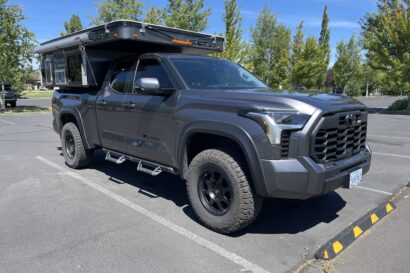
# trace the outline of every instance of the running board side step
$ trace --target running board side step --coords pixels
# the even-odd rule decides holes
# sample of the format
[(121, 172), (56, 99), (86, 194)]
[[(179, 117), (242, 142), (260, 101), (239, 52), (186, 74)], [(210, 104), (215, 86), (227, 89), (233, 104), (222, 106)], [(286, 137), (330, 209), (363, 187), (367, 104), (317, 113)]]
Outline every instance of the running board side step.
[(168, 172), (174, 174), (178, 174), (178, 173), (174, 168), (166, 166), (145, 160), (138, 158), (130, 156), (117, 152), (106, 149), (102, 150), (107, 153), (105, 158), (106, 160), (117, 164), (121, 164), (125, 162), (127, 160), (138, 163), (137, 170), (138, 171), (148, 174), (152, 176), (156, 176), (163, 172), (163, 171)]
[(137, 169), (137, 171), (143, 172), (152, 175), (150, 176), (155, 176), (159, 175), (162, 171), (162, 168), (159, 166), (158, 166), (154, 169), (150, 169), (143, 167), (142, 162), (143, 161), (139, 161)]
[(105, 160), (116, 163), (117, 164), (121, 164), (126, 161), (125, 156), (121, 155), (117, 156), (117, 154), (112, 154), (111, 152), (107, 151), (106, 155)]

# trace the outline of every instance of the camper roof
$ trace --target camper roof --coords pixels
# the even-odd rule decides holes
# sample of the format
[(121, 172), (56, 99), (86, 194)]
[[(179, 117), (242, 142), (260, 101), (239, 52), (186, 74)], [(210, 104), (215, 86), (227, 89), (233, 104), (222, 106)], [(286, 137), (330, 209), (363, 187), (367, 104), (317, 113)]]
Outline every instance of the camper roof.
[(221, 52), (223, 49), (224, 38), (219, 36), (189, 31), (175, 28), (167, 27), (135, 21), (125, 20), (117, 20), (101, 25), (93, 27), (57, 38), (43, 43), (35, 49), (36, 53), (44, 54), (53, 52), (58, 50), (81, 46), (87, 47), (92, 46), (105, 45), (109, 43), (121, 44), (117, 42), (122, 40), (158, 44), (174, 47), (180, 47), (182, 52), (200, 54), (206, 54), (216, 52)]

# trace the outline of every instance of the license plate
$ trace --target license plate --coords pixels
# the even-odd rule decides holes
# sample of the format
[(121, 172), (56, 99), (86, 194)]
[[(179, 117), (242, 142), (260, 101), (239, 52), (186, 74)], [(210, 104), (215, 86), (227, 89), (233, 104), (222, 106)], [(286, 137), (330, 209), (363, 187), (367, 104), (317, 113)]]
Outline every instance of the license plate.
[(350, 172), (349, 188), (353, 188), (357, 186), (357, 185), (361, 183), (362, 179), (362, 174), (363, 170), (361, 169), (359, 169), (355, 171), (351, 173)]

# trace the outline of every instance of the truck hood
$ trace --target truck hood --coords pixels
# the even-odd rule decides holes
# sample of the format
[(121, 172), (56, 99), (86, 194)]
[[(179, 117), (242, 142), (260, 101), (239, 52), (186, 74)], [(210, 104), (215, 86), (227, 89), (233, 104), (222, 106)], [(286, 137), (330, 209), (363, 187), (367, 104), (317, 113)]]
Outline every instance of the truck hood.
[(319, 109), (324, 112), (334, 112), (347, 111), (361, 109), (366, 109), (366, 106), (354, 99), (350, 97), (342, 95), (336, 95), (328, 93), (318, 92), (275, 91), (267, 90), (207, 90), (202, 92), (202, 96), (206, 98), (247, 101), (250, 106), (256, 106), (256, 108), (271, 108), (268, 106), (272, 104), (272, 108), (277, 108), (277, 105), (288, 106), (288, 109), (293, 109), (310, 114)]

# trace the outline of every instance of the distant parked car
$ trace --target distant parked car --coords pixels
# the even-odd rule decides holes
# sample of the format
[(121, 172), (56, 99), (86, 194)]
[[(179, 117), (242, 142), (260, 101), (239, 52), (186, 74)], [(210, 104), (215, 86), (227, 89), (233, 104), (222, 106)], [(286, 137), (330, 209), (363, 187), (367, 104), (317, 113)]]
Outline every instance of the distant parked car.
[(17, 99), (17, 93), (12, 89), (10, 85), (5, 85), (4, 88), (4, 96), (6, 107), (8, 103), (12, 108), (16, 107)]
[(343, 88), (338, 87), (333, 89), (333, 94), (344, 94), (344, 92)]

